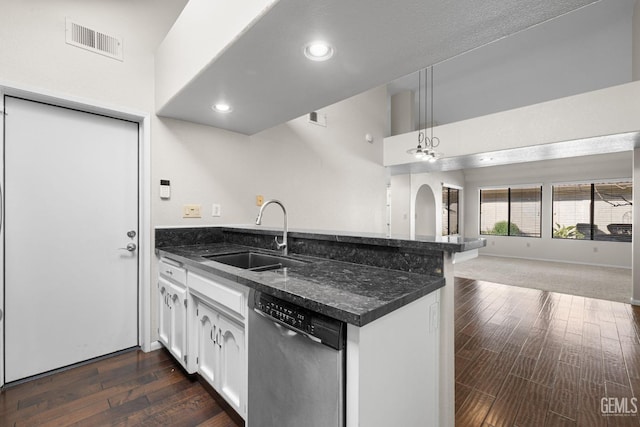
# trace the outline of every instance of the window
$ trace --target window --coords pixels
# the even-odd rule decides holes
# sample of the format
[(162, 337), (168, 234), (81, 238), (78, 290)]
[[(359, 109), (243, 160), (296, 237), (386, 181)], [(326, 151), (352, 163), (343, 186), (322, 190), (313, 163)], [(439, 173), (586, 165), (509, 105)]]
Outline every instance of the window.
[(443, 186), (442, 197), (443, 214), (442, 219), (442, 236), (451, 235), (455, 235), (459, 234), (459, 190), (454, 188)]
[(586, 240), (631, 241), (632, 221), (632, 184), (630, 180), (615, 182), (599, 183), (561, 184), (553, 186), (553, 238)]
[(533, 187), (502, 188), (494, 189), (480, 189), (480, 235), (518, 236), (523, 237), (541, 237), (541, 209), (542, 189), (541, 185)]

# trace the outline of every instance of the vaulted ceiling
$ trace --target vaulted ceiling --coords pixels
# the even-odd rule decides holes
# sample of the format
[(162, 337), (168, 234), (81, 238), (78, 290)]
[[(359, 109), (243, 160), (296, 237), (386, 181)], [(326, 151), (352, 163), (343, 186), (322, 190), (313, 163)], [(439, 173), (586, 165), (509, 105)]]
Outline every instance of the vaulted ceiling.
[[(349, 0), (317, 0), (313, 2), (294, 0), (280, 0), (241, 34), (168, 102), (159, 109), (159, 114), (214, 126), (246, 134), (253, 134), (383, 84), (395, 81), (392, 91), (404, 88), (401, 78), (429, 65), (437, 64), (435, 77), (441, 87), (436, 87), (436, 96), (448, 94), (452, 104), (447, 108), (437, 97), (438, 109), (460, 110), (461, 95), (469, 92), (479, 106), (496, 101), (492, 109), (508, 108), (510, 104), (487, 98), (486, 94), (498, 89), (508, 93), (514, 91), (500, 79), (490, 84), (488, 77), (497, 75), (500, 69), (513, 70), (513, 62), (530, 69), (520, 79), (508, 80), (519, 90), (526, 83), (528, 96), (535, 100), (555, 95), (541, 94), (547, 80), (558, 74), (570, 81), (582, 79), (582, 72), (590, 68), (620, 68), (615, 60), (604, 59), (584, 64), (582, 57), (567, 69), (546, 69), (545, 54), (538, 52), (552, 47), (554, 57), (563, 57), (561, 46), (582, 45), (587, 55), (593, 41), (584, 42), (585, 32), (578, 33), (577, 27), (589, 34), (616, 30), (616, 17), (602, 29), (599, 13), (590, 16), (591, 24), (574, 25), (572, 17), (602, 3), (623, 3), (631, 6), (635, 0), (497, 0), (444, 2), (440, 0)], [(316, 39), (327, 40), (335, 49), (334, 57), (325, 62), (310, 62), (302, 53), (305, 43)], [(209, 107), (222, 92), (233, 106), (233, 112), (225, 115), (216, 114)], [(604, 85), (631, 77), (626, 70), (613, 77), (601, 77), (596, 85)], [(536, 31), (536, 25), (559, 18), (554, 31)], [(534, 54), (534, 67), (518, 59), (524, 51)], [(460, 117), (482, 114), (481, 108), (464, 112)], [(576, 85), (571, 90), (583, 90), (584, 85)], [(530, 27), (533, 32), (529, 38), (525, 35)], [(569, 18), (567, 26), (560, 22)], [(554, 86), (565, 87), (564, 82)], [(485, 92), (476, 90), (485, 86)]]

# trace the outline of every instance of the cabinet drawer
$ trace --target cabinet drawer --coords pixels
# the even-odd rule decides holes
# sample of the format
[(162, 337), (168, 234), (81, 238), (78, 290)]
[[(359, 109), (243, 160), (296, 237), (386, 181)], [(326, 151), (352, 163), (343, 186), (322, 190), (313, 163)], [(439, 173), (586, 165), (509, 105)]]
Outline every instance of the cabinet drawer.
[(246, 314), (246, 305), (244, 293), (240, 288), (240, 284), (230, 283), (223, 279), (204, 277), (190, 272), (188, 274), (188, 284), (190, 291), (197, 293), (201, 297), (227, 309), (244, 317)]
[(183, 285), (186, 285), (186, 271), (184, 268), (171, 264), (167, 259), (163, 259), (159, 261), (158, 271), (160, 275), (172, 280)]

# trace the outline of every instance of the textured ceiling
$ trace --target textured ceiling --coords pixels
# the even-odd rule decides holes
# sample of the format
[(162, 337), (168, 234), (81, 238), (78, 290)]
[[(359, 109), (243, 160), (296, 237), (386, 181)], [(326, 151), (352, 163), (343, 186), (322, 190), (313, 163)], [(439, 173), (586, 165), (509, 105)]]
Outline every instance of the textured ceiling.
[[(429, 90), (429, 99), (434, 94), (434, 122), (440, 125), (530, 105), (627, 83), (632, 81), (632, 43), (633, 11), (636, 0), (603, 0), (556, 19), (544, 23), (438, 64), (434, 68), (433, 91)], [(413, 73), (388, 83), (388, 91), (390, 95), (406, 90), (417, 91), (418, 83), (418, 73)], [(422, 127), (427, 120), (423, 117), (413, 120)], [(421, 90), (424, 97), (424, 78)], [(421, 108), (424, 113), (424, 100)], [(417, 117), (417, 103), (415, 109)]]
[[(398, 0), (394, 1), (370, 0), (317, 0), (313, 2), (294, 0), (280, 0), (269, 12), (244, 33), (185, 87), (157, 112), (161, 115), (206, 124), (246, 134), (253, 134), (414, 72), (420, 68), (443, 61), (595, 2), (595, 0), (459, 0), (452, 2), (437, 0)], [(302, 53), (304, 44), (314, 39), (325, 39), (337, 49), (335, 55), (327, 62), (309, 62)], [(214, 113), (209, 106), (222, 96), (233, 104), (233, 113), (222, 115)]]

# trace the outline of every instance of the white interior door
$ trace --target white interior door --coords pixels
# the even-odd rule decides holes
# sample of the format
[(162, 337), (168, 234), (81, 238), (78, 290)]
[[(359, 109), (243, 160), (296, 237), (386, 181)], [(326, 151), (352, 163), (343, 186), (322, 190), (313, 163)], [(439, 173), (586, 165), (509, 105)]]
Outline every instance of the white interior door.
[(5, 315), (5, 381), (10, 382), (131, 347), (138, 344), (138, 251), (121, 249), (130, 244), (138, 244), (138, 124), (131, 122), (6, 96), (5, 101)]

